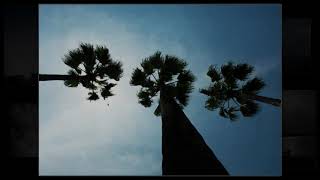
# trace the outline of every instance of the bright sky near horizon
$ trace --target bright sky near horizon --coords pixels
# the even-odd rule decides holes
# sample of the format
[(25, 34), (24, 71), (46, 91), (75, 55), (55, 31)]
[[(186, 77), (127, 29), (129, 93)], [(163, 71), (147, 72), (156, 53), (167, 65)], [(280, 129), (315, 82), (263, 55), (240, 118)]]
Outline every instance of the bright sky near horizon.
[(39, 175), (161, 175), (161, 119), (153, 115), (156, 104), (148, 109), (139, 104), (136, 94), (140, 88), (128, 85), (133, 68), (139, 66), (141, 60), (159, 50), (166, 54), (176, 55), (188, 61), (188, 67), (197, 77), (189, 105), (183, 110), (231, 175), (281, 175), (281, 121), (281, 109), (269, 105), (261, 104), (261, 111), (253, 118), (241, 118), (236, 122), (232, 122), (219, 116), (217, 112), (208, 111), (203, 107), (206, 97), (197, 91), (201, 88), (206, 87), (210, 82), (206, 74), (209, 65), (214, 64), (221, 65), (230, 60), (249, 63), (255, 67), (257, 75), (265, 80), (267, 86), (262, 90), (261, 95), (276, 98), (282, 98), (281, 52), (282, 42), (281, 5), (276, 4), (260, 5), (202, 5), (198, 4), (186, 5), (107, 5), (39, 5), (39, 74), (66, 74), (68, 68), (61, 59), (68, 51), (78, 47), (80, 42), (86, 42), (98, 45), (105, 45), (109, 48), (112, 58), (124, 62), (124, 76), (113, 89), (115, 95), (109, 99), (90, 102), (86, 99), (88, 90), (80, 86), (76, 88), (65, 87), (62, 81), (39, 82)]

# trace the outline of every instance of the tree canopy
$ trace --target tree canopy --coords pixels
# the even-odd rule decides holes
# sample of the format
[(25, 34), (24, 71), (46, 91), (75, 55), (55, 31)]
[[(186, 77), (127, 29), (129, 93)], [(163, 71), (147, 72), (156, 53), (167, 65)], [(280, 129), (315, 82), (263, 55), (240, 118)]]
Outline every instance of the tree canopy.
[[(133, 72), (131, 77), (130, 84), (133, 86), (141, 86), (141, 88), (137, 95), (140, 104), (146, 107), (150, 107), (154, 101), (154, 97), (161, 91), (166, 92), (161, 95), (164, 98), (172, 98), (176, 100), (179, 104), (181, 108), (187, 105), (190, 97), (189, 96), (193, 89), (193, 82), (195, 81), (195, 77), (190, 70), (186, 69), (188, 63), (184, 60), (175, 56), (169, 55), (163, 55), (158, 51), (152, 55), (142, 60), (141, 67), (137, 67)], [(154, 114), (159, 116), (161, 113), (159, 105)]]
[(97, 45), (95, 48), (92, 44), (86, 43), (81, 43), (79, 48), (74, 49), (69, 51), (63, 58), (63, 62), (71, 68), (67, 74), (75, 78), (72, 78), (64, 81), (64, 84), (69, 87), (76, 87), (80, 84), (84, 87), (90, 90), (88, 100), (95, 100), (99, 99), (98, 93), (100, 90), (100, 96), (105, 99), (109, 97), (115, 95), (111, 92), (111, 88), (115, 86), (116, 84), (107, 81), (111, 80), (119, 81), (122, 76), (123, 71), (121, 62), (113, 60), (110, 55), (108, 47)]
[(260, 109), (258, 104), (253, 100), (248, 97), (248, 95), (257, 95), (265, 85), (264, 81), (260, 78), (256, 77), (250, 79), (250, 76), (254, 70), (254, 68), (246, 63), (240, 64), (234, 64), (233, 62), (229, 62), (223, 65), (219, 69), (217, 66), (211, 65), (208, 70), (207, 75), (211, 78), (211, 83), (208, 88), (200, 89), (200, 93), (204, 94), (208, 96), (208, 98), (205, 103), (205, 108), (212, 111), (219, 109), (219, 115), (232, 121), (238, 119), (239, 115), (239, 111), (243, 116), (248, 117), (254, 116)]

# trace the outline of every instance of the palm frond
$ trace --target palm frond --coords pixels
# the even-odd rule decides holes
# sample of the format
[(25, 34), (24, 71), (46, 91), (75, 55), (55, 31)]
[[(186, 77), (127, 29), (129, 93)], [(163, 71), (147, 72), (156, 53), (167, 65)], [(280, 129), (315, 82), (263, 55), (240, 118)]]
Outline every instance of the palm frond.
[(144, 90), (141, 88), (137, 95), (139, 100), (139, 103), (143, 105), (145, 107), (149, 107), (151, 106), (153, 101), (152, 100), (150, 96), (150, 93), (149, 92)]
[(72, 79), (66, 80), (64, 81), (64, 85), (68, 87), (77, 87), (80, 82), (79, 80), (75, 78), (76, 79)]
[(195, 77), (190, 70), (183, 70), (178, 76), (177, 78), (179, 82), (191, 82), (191, 83), (195, 81), (196, 78)]
[(154, 66), (151, 61), (147, 58), (147, 59), (142, 60), (142, 62), (140, 64), (143, 69), (144, 73), (148, 75), (151, 75), (154, 71)]
[(94, 83), (89, 80), (85, 79), (81, 79), (80, 82), (81, 83), (83, 87), (93, 90), (96, 90), (98, 88), (95, 84), (94, 86)]
[(153, 101), (149, 98), (145, 98), (143, 99), (139, 99), (139, 103), (143, 105), (145, 107), (150, 107), (151, 106)]
[(181, 81), (183, 82), (178, 81), (176, 87), (176, 97), (179, 102), (184, 106), (186, 106), (188, 103), (190, 97), (189, 94), (193, 91), (194, 87), (193, 88), (192, 82), (188, 81), (185, 82)]
[(187, 106), (190, 98), (189, 94), (183, 93), (185, 94), (179, 93), (176, 95), (176, 98), (181, 105), (186, 106)]
[(228, 76), (228, 77), (224, 79), (225, 84), (228, 86), (228, 89), (234, 89), (238, 88), (237, 79), (232, 76)]
[(141, 69), (137, 68), (133, 71), (130, 82), (130, 84), (134, 86), (142, 85), (146, 80), (146, 75)]
[(172, 80), (173, 78), (173, 73), (171, 73), (171, 72), (164, 69), (162, 69), (159, 74), (160, 78), (160, 81), (164, 82), (168, 82)]
[(224, 107), (220, 107), (219, 111), (219, 115), (225, 118), (228, 118), (226, 114), (226, 109), (225, 111)]
[(79, 65), (83, 62), (83, 56), (82, 52), (78, 49), (74, 49), (76, 50), (71, 50), (64, 56), (63, 61), (65, 64), (74, 69), (77, 69)]
[(210, 67), (209, 65), (209, 71), (208, 69), (207, 75), (210, 77), (212, 82), (218, 81), (222, 79), (222, 78), (220, 74), (215, 66), (211, 65)]
[(228, 118), (232, 121), (234, 121), (238, 119), (238, 115), (236, 113), (232, 112), (228, 112)]
[(258, 104), (251, 100), (248, 100), (244, 105), (240, 106), (240, 112), (241, 112), (243, 116), (248, 117), (254, 116), (259, 110), (260, 109)]
[(95, 68), (94, 73), (94, 74), (98, 76), (99, 77), (101, 78), (99, 79), (103, 79), (106, 75), (106, 66), (102, 65), (99, 65)]
[[(108, 47), (97, 45), (95, 49), (91, 43), (80, 43), (79, 47), (73, 50), (71, 50), (64, 56), (63, 61), (65, 64), (72, 68), (68, 73), (71, 77), (70, 79), (64, 81), (64, 84), (69, 87), (77, 87), (80, 83), (84, 87), (90, 89), (88, 100), (96, 100), (100, 98), (95, 91), (100, 91), (101, 95), (104, 99), (110, 96), (115, 95), (111, 92), (111, 88), (117, 84), (108, 83), (108, 77), (117, 81), (119, 81), (122, 76), (123, 71), (122, 67), (122, 63), (118, 61), (113, 61), (110, 55)], [(85, 75), (80, 76), (84, 71)], [(84, 65), (84, 70), (80, 65)]]
[(145, 80), (141, 86), (144, 87), (149, 88), (153, 88), (155, 86), (155, 82), (153, 81), (149, 78), (145, 79)]
[(108, 90), (109, 90), (113, 87), (117, 85), (113, 83), (108, 83), (103, 87)]
[(101, 86), (103, 86), (103, 87), (107, 85), (108, 84), (109, 84), (107, 80), (100, 80), (96, 79), (95, 82)]
[(187, 65), (186, 61), (184, 61), (184, 60), (177, 57), (176, 56), (166, 55), (165, 57), (163, 70), (168, 72), (172, 74), (172, 75), (176, 75), (184, 70)]
[(234, 67), (232, 62), (228, 62), (227, 64), (221, 66), (221, 73), (223, 76), (223, 77), (227, 79), (228, 78), (232, 76), (233, 75)]
[(69, 69), (71, 70), (68, 70), (67, 74), (74, 77), (78, 77), (79, 75), (77, 71), (73, 69)]
[(153, 55), (148, 58), (148, 59), (152, 65), (153, 67), (153, 68), (157, 69), (161, 69), (164, 63), (164, 61), (161, 55), (161, 52), (160, 51), (156, 51)]
[(212, 111), (220, 107), (222, 103), (222, 101), (213, 96), (212, 96), (210, 97), (209, 97), (205, 104), (205, 108), (207, 108), (207, 109)]
[(119, 61), (115, 62), (113, 62), (109, 63), (109, 64), (105, 69), (105, 73), (108, 77), (117, 81), (119, 81), (122, 76), (123, 71), (122, 67), (122, 63)]
[(210, 96), (211, 95), (209, 90), (207, 89), (200, 89), (199, 92), (208, 96)]
[(88, 93), (89, 97), (87, 99), (91, 101), (94, 100), (94, 101), (100, 98), (99, 97), (95, 92), (90, 92)]
[[(136, 68), (133, 72), (130, 80), (130, 84), (136, 86), (142, 86), (142, 90), (137, 94), (140, 103), (146, 107), (151, 106), (152, 102), (152, 98), (161, 90), (161, 99), (174, 98), (178, 101), (178, 105), (182, 107), (187, 105), (189, 98), (189, 93), (191, 93), (193, 89), (192, 83), (195, 81), (195, 76), (188, 70), (184, 70), (187, 64), (184, 60), (177, 57), (168, 55), (162, 56), (161, 52), (157, 51), (152, 55), (142, 60), (141, 65), (142, 69)], [(153, 73), (158, 71), (158, 78), (157, 80)], [(170, 82), (170, 81), (177, 77), (177, 81)], [(160, 112), (156, 109), (155, 115)], [(153, 81), (151, 74), (155, 80)]]
[(84, 65), (86, 71), (88, 72), (92, 72), (94, 68), (94, 66), (96, 63), (95, 51), (93, 45), (92, 45), (88, 43), (81, 43), (80, 45), (80, 49), (82, 53)]
[[(234, 65), (233, 62), (229, 62), (220, 67), (220, 73), (215, 66), (210, 66), (207, 74), (211, 79), (212, 84), (208, 88), (200, 89), (199, 92), (208, 96), (209, 96), (205, 103), (205, 107), (209, 110), (214, 110), (219, 108), (219, 115), (232, 121), (237, 120), (240, 113), (245, 116), (252, 116), (258, 112), (259, 108), (258, 104), (253, 101), (249, 99), (249, 94), (256, 94), (265, 86), (264, 82), (260, 79), (256, 77), (250, 80), (246, 81), (244, 85), (240, 89), (239, 86), (238, 81), (243, 81), (247, 80), (254, 69), (253, 67), (247, 64), (238, 64)], [(229, 107), (231, 99), (234, 103)], [(241, 111), (238, 114), (237, 111)]]
[(251, 73), (252, 73), (253, 69), (253, 67), (247, 64), (237, 64), (234, 68), (234, 77), (240, 80), (246, 80)]
[(248, 93), (255, 93), (255, 94), (259, 92), (265, 85), (265, 84), (262, 79), (256, 77), (251, 80), (247, 81), (245, 85), (243, 86), (242, 87), (242, 91)]
[(105, 87), (101, 89), (101, 93), (100, 93), (103, 98), (105, 99), (109, 97), (115, 95), (111, 92), (111, 88), (115, 86), (117, 84), (111, 83), (107, 83), (107, 85), (103, 86)]
[(111, 63), (112, 60), (109, 53), (109, 49), (104, 46), (96, 46), (95, 50), (95, 54), (98, 61), (103, 65), (105, 65)]
[(83, 74), (82, 73), (82, 71), (80, 67), (78, 67), (74, 69), (78, 74), (79, 75)]
[(227, 92), (228, 88), (226, 84), (224, 82), (220, 82), (221, 81), (214, 83), (215, 84), (209, 86), (208, 90), (210, 94), (222, 100), (226, 100), (227, 96)]
[(234, 121), (238, 119), (238, 115), (236, 113), (237, 109), (234, 107), (230, 107), (227, 111), (227, 115), (230, 120), (233, 121)]
[(242, 105), (246, 103), (248, 99), (246, 96), (240, 94), (239, 96), (235, 96), (236, 101)]

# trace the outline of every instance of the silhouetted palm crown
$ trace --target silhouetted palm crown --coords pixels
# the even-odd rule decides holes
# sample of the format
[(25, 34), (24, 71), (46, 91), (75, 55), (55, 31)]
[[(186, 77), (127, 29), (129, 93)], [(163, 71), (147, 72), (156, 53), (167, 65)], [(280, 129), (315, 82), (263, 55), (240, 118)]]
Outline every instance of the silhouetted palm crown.
[(210, 66), (207, 74), (211, 79), (211, 84), (208, 88), (204, 89), (200, 89), (200, 92), (208, 96), (209, 96), (204, 106), (209, 110), (214, 110), (219, 109), (219, 115), (223, 117), (228, 118), (231, 120), (236, 120), (238, 116), (237, 112), (241, 112), (242, 115), (248, 117), (255, 115), (259, 110), (259, 105), (255, 102), (253, 100), (249, 99), (247, 95), (257, 95), (260, 91), (265, 85), (263, 81), (260, 78), (256, 77), (249, 79), (250, 74), (253, 72), (254, 68), (247, 64), (238, 64), (236, 65), (231, 62), (221, 66), (220, 70), (215, 66)]
[(86, 43), (81, 43), (79, 48), (70, 51), (63, 59), (64, 63), (71, 68), (68, 72), (68, 75), (75, 77), (64, 81), (64, 84), (69, 87), (76, 87), (80, 84), (84, 87), (90, 89), (88, 100), (95, 100), (99, 99), (99, 95), (97, 94), (100, 90), (100, 94), (104, 99), (114, 95), (111, 91), (111, 88), (115, 86), (115, 83), (109, 83), (108, 81), (112, 79), (118, 82), (121, 77), (123, 72), (122, 67), (122, 63), (118, 61), (114, 61), (110, 56), (108, 48), (104, 46), (98, 46), (94, 47), (93, 45)]
[[(130, 84), (134, 86), (141, 86), (141, 88), (137, 95), (139, 100), (139, 103), (146, 107), (150, 107), (153, 103), (153, 99), (160, 91), (164, 92), (161, 94), (162, 98), (172, 98), (176, 100), (180, 106), (182, 108), (188, 104), (189, 96), (193, 89), (193, 85), (192, 85), (195, 80), (195, 78), (191, 71), (186, 69), (187, 64), (184, 60), (174, 56), (168, 55), (163, 56), (159, 51), (141, 61), (141, 68), (137, 68), (133, 71), (131, 79)], [(162, 114), (159, 105), (154, 114), (158, 116)]]

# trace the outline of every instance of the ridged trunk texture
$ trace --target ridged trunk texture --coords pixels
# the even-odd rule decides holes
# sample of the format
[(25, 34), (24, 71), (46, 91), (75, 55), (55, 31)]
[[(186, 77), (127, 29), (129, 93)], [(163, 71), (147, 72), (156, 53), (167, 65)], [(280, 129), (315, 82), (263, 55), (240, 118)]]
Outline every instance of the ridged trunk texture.
[(210, 148), (205, 142), (203, 138), (191, 123), (182, 110), (178, 105), (173, 99), (165, 100), (160, 91), (160, 102), (162, 121), (162, 153), (163, 157), (162, 164), (162, 171), (163, 175), (228, 175), (228, 173), (224, 167), (221, 163), (216, 157), (213, 152)]

